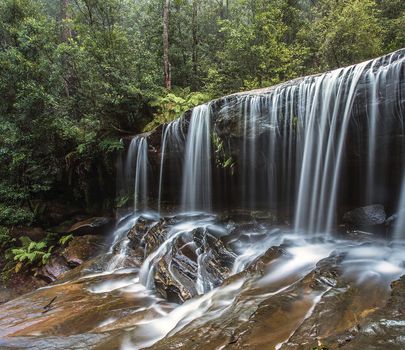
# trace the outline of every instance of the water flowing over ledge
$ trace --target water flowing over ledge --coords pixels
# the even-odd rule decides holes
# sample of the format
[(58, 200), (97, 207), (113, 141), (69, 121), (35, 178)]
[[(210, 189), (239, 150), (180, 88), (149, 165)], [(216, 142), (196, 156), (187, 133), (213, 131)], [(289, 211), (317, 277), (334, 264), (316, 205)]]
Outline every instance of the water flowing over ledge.
[(405, 149), (404, 122), (405, 100), (405, 49), (383, 57), (319, 75), (301, 78), (271, 88), (231, 95), (196, 108), (177, 120), (157, 129), (149, 135), (150, 143), (149, 154), (154, 170), (148, 180), (151, 184), (148, 194), (158, 204), (150, 204), (149, 209), (162, 209), (162, 203), (169, 203), (185, 211), (196, 210), (229, 209), (268, 210), (280, 221), (294, 222), (295, 229), (313, 232), (328, 232), (335, 229), (345, 211), (356, 207), (377, 204), (383, 204), (388, 212), (395, 213), (399, 202), (404, 168)]

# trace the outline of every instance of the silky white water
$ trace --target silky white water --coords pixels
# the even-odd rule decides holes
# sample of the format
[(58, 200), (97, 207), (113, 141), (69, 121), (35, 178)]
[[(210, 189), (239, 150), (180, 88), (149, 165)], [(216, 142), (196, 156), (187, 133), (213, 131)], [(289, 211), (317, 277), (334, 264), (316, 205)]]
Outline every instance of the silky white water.
[(206, 104), (194, 108), (190, 119), (190, 123), (187, 138), (183, 175), (182, 202), (181, 206), (183, 211), (192, 211), (199, 210), (210, 211), (212, 208), (212, 181), (211, 158), (211, 108), (210, 104)]

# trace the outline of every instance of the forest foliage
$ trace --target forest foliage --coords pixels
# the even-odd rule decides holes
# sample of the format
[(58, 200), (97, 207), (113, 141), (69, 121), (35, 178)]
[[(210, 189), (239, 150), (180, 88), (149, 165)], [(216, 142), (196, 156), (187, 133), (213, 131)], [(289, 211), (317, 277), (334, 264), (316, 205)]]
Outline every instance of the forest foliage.
[(39, 223), (48, 202), (54, 200), (77, 203), (86, 208), (112, 208), (114, 156), (123, 146), (120, 138), (150, 129), (177, 116), (182, 112), (198, 104), (232, 92), (268, 86), (300, 76), (354, 63), (405, 47), (405, 1), (398, 0), (172, 0), (170, 4), (169, 25), (169, 56), (172, 87), (170, 91), (164, 88), (162, 31), (163, 0), (0, 0), (0, 226)]

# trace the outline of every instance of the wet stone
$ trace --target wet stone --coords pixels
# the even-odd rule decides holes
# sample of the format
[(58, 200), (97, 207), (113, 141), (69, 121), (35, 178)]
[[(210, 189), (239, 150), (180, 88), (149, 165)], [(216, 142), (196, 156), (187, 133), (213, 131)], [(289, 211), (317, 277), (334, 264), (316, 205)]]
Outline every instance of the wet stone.
[(198, 294), (206, 292), (211, 289), (220, 285), (230, 273), (235, 257), (231, 252), (227, 250), (221, 240), (210, 234), (207, 230), (201, 229), (196, 229), (191, 234), (178, 237), (174, 240), (172, 245), (165, 255), (160, 259), (155, 269), (154, 281), (157, 292), (170, 301), (179, 302), (183, 302)]
[(374, 205), (371, 205), (355, 209), (344, 214), (343, 220), (349, 227), (358, 228), (363, 228), (377, 225), (381, 225), (385, 223), (386, 218), (386, 214), (383, 206), (378, 204)]

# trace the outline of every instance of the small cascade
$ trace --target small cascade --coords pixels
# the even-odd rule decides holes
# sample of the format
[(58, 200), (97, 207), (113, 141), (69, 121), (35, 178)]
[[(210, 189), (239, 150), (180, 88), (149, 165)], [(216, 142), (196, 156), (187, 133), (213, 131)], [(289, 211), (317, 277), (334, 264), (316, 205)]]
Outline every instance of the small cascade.
[(181, 127), (182, 119), (180, 118), (166, 125), (165, 125), (162, 138), (161, 149), (160, 167), (159, 176), (159, 182), (158, 205), (158, 212), (161, 213), (161, 206), (163, 198), (164, 186), (165, 165), (167, 154), (173, 152), (179, 154), (183, 151), (184, 147), (184, 136)]
[(134, 212), (147, 210), (148, 204), (148, 145), (146, 137), (136, 137), (131, 141), (130, 150), (133, 148), (133, 152), (136, 153), (135, 179), (134, 186)]
[(182, 210), (187, 211), (192, 211), (199, 210), (210, 211), (212, 207), (212, 180), (211, 157), (211, 104), (206, 104), (194, 108), (191, 117), (188, 131), (183, 172), (182, 206)]
[(129, 199), (133, 194), (133, 214), (123, 218), (114, 233), (113, 241), (111, 247), (110, 253), (116, 252), (112, 258), (108, 265), (108, 270), (111, 271), (118, 269), (124, 264), (126, 258), (129, 241), (126, 236), (128, 232), (133, 226), (141, 212), (145, 212), (148, 208), (148, 170), (149, 166), (148, 161), (148, 144), (146, 136), (136, 136), (131, 141), (129, 145), (125, 162), (122, 161), (123, 157), (121, 156), (118, 162), (118, 183), (120, 187), (117, 190), (119, 196), (124, 196)]
[(117, 200), (125, 202), (132, 198), (133, 198), (133, 211), (146, 210), (148, 203), (148, 178), (149, 174), (148, 147), (147, 136), (136, 136), (132, 138), (125, 156), (121, 154), (118, 158), (117, 163)]

